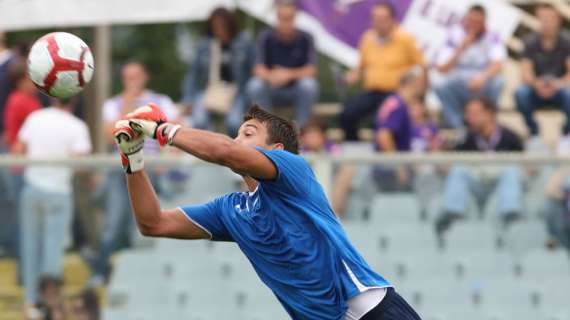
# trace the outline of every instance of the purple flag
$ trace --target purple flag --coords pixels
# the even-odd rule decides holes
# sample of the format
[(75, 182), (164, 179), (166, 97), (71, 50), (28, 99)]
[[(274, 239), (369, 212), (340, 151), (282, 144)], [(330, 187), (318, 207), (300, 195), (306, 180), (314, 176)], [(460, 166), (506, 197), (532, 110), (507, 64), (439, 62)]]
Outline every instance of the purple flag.
[[(362, 35), (370, 26), (370, 13), (371, 9), (379, 0), (297, 0), (298, 7), (318, 20), (327, 31), (338, 39), (355, 48), (357, 47), (359, 39)], [(393, 0), (385, 2), (391, 3), (395, 8), (398, 20), (402, 20), (412, 0)]]

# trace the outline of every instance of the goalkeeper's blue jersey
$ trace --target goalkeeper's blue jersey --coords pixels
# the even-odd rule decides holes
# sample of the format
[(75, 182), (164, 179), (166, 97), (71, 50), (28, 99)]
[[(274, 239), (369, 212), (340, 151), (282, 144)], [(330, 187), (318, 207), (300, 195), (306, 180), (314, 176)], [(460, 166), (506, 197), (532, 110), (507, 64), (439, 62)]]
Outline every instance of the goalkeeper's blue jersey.
[(370, 288), (387, 287), (392, 285), (381, 276), (374, 272), (349, 241), (339, 221), (333, 212), (323, 191), (307, 162), (301, 157), (286, 151), (278, 150), (269, 151), (257, 148), (273, 162), (277, 169), (277, 177), (271, 181), (261, 181), (254, 192), (230, 193), (203, 205), (182, 207), (183, 212), (192, 220), (210, 234), (214, 241), (235, 241), (250, 261), (259, 277), (273, 292), (293, 319), (343, 319), (347, 309), (347, 300)]

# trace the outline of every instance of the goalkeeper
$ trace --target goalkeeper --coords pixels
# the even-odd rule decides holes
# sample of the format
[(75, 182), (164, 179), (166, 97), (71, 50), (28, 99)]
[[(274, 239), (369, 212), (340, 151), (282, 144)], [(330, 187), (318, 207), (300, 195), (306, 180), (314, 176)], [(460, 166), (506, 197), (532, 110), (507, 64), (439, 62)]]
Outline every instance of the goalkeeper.
[[(307, 162), (298, 155), (298, 141), (296, 131), (292, 123), (254, 106), (247, 113), (235, 140), (220, 134), (183, 127), (169, 123), (157, 106), (150, 104), (138, 109), (116, 123), (115, 135), (127, 176), (127, 184), (134, 215), (141, 233), (147, 236), (187, 239), (206, 239), (236, 242), (252, 264), (258, 276), (270, 288), (293, 319), (403, 320), (420, 318), (415, 312), (382, 276), (374, 272), (352, 245), (332, 210), (324, 193)], [(156, 194), (143, 168), (143, 139), (155, 138), (162, 145), (172, 145), (203, 160), (228, 167), (242, 176), (250, 192), (238, 192), (227, 194), (202, 205), (185, 206), (174, 209), (161, 210)]]

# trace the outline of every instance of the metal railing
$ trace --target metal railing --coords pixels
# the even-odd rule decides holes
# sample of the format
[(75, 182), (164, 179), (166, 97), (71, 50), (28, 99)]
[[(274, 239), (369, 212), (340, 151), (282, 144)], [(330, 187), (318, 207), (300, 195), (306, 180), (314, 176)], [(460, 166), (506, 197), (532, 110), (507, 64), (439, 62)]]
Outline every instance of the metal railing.
[[(446, 152), (426, 154), (408, 153), (378, 154), (364, 152), (360, 154), (349, 152), (339, 156), (315, 155), (308, 155), (304, 157), (311, 163), (316, 176), (323, 186), (324, 190), (329, 194), (333, 181), (333, 169), (335, 165), (343, 164), (380, 165), (416, 165), (421, 164), (444, 165), (467, 165), (471, 166), (498, 165), (510, 165), (510, 164), (535, 166), (540, 165), (570, 165), (570, 157), (563, 157), (551, 155), (542, 155), (522, 153), (474, 153)], [(34, 165), (64, 166), (76, 169), (110, 169), (120, 167), (120, 160), (118, 155), (108, 154), (96, 154), (94, 155), (74, 158), (30, 159), (23, 157), (0, 155), (0, 170), (14, 166), (20, 166), (24, 167)], [(147, 166), (174, 167), (212, 165), (189, 155), (163, 155), (146, 157), (145, 162)]]

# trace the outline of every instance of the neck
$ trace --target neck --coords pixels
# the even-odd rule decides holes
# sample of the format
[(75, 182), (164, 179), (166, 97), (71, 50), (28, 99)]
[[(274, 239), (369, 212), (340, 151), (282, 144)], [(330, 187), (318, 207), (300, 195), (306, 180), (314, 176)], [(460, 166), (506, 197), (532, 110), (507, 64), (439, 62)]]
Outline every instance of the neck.
[(251, 192), (255, 191), (259, 183), (259, 182), (254, 179), (253, 178), (248, 176), (244, 176), (243, 178), (245, 183), (246, 183), (248, 190)]
[(390, 27), (386, 32), (381, 32), (377, 30), (376, 29), (376, 34), (382, 38), (389, 38), (392, 33), (394, 29), (394, 27)]
[(490, 139), (495, 132), (497, 127), (497, 125), (496, 121), (491, 121), (482, 131), (482, 136), (486, 139)]
[(410, 90), (406, 90), (405, 88), (401, 88), (399, 89), (398, 90), (398, 94), (406, 103), (410, 103), (414, 96), (413, 92), (410, 92)]
[(548, 42), (557, 40), (558, 32), (545, 32), (541, 34), (541, 38), (544, 43), (544, 41)]

